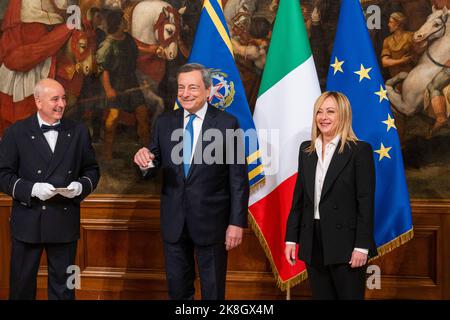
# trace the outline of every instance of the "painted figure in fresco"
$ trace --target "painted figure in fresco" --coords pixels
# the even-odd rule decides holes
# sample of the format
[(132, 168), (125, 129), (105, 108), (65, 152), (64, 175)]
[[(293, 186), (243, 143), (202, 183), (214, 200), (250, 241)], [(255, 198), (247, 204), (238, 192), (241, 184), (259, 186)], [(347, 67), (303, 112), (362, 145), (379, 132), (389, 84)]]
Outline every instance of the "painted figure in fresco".
[(262, 71), (265, 65), (267, 51), (269, 43), (269, 39), (272, 27), (268, 20), (263, 16), (254, 15), (251, 20), (247, 36), (245, 40), (236, 38), (231, 38), (236, 63), (239, 70), (249, 104), (252, 109), (255, 105), (260, 84)]
[(86, 28), (85, 25), (89, 23), (83, 19), (83, 29), (72, 29), (71, 36), (62, 48), (58, 52), (56, 56), (56, 72), (55, 79), (62, 84), (66, 88), (66, 92), (68, 105), (68, 115), (75, 110), (74, 106), (76, 102), (77, 98), (80, 94), (84, 81), (85, 77), (90, 76), (94, 71), (94, 58), (96, 46), (95, 41), (95, 33), (90, 27)]
[[(406, 116), (410, 116), (421, 111), (422, 105), (431, 105), (431, 109), (428, 114), (435, 116), (436, 121), (429, 130), (428, 136), (430, 137), (446, 124), (449, 112), (445, 102), (445, 98), (442, 90), (448, 85), (450, 52), (450, 23), (448, 8), (444, 7), (440, 9), (433, 8), (433, 12), (428, 18), (426, 22), (419, 30), (414, 33), (413, 40), (417, 43), (427, 43), (426, 49), (419, 60), (417, 65), (409, 72), (401, 72), (386, 82), (386, 88), (388, 92), (391, 103), (395, 109)], [(395, 86), (403, 81), (401, 93), (395, 90)]]
[(175, 59), (178, 53), (180, 45), (180, 13), (165, 1), (153, 0), (146, 0), (125, 8), (125, 17), (128, 22), (128, 31), (132, 36), (136, 42), (139, 53), (137, 64), (138, 69), (148, 75), (158, 83), (160, 82), (164, 75), (166, 62)]
[[(171, 4), (180, 14), (182, 18), (182, 30), (180, 31), (183, 42), (186, 46), (191, 46), (195, 36), (195, 32), (202, 8), (203, 4), (203, 0), (167, 0), (167, 2)], [(223, 5), (225, 2), (223, 0)]]
[[(75, 109), (75, 117), (79, 122), (88, 112), (89, 116), (90, 124), (92, 128), (92, 139), (94, 143), (100, 141), (101, 129), (103, 121), (104, 101), (102, 93), (104, 91), (99, 77), (98, 70), (95, 63), (95, 69), (89, 76), (85, 77), (81, 91), (77, 101), (77, 105)], [(86, 24), (90, 29), (95, 42), (95, 51), (99, 46), (106, 38), (106, 34), (104, 30), (104, 16), (102, 13), (100, 8), (93, 6), (88, 9), (86, 16), (87, 20)]]
[(114, 138), (119, 120), (120, 111), (134, 113), (136, 119), (137, 131), (140, 145), (148, 145), (150, 137), (148, 111), (135, 73), (136, 69), (136, 62), (138, 55), (138, 49), (131, 35), (125, 31), (126, 23), (123, 17), (122, 11), (112, 11), (106, 16), (107, 35), (105, 40), (100, 45), (96, 55), (96, 59), (99, 70), (101, 74), (100, 78), (107, 98), (106, 106), (108, 110), (108, 114), (105, 123), (103, 158), (107, 160), (112, 159), (113, 151)]
[[(406, 14), (408, 17), (405, 27), (406, 30), (415, 31), (417, 30), (425, 23), (426, 19), (431, 12), (430, 0), (393, 0), (392, 3), (396, 9), (393, 11), (400, 11)], [(392, 2), (386, 0), (383, 2)]]
[[(425, 102), (425, 108), (428, 109), (430, 114), (434, 114), (436, 120), (432, 128), (430, 129), (429, 136), (432, 136), (447, 124), (447, 120), (450, 115), (450, 56), (449, 58), (444, 65), (443, 65), (436, 61), (436, 62), (442, 66), (442, 70), (434, 77), (427, 87)], [(450, 0), (434, 0), (434, 7), (438, 9), (450, 9)], [(447, 14), (447, 19), (449, 19), (449, 14)], [(427, 107), (431, 104), (431, 108)]]
[(390, 16), (388, 25), (391, 35), (384, 40), (381, 56), (381, 60), (383, 68), (388, 68), (391, 78), (401, 72), (409, 72), (414, 67), (413, 36), (413, 32), (407, 31), (404, 28), (407, 23), (407, 18), (402, 12), (393, 12)]
[(55, 61), (51, 60), (68, 39), (71, 31), (63, 24), (64, 18), (56, 9), (51, 1), (33, 1), (10, 0), (5, 12), (2, 25), (2, 37), (0, 41), (0, 117), (1, 121), (0, 136), (7, 126), (32, 114), (35, 110), (33, 92), (35, 84), (40, 80), (47, 77), (54, 77)]
[(136, 74), (137, 78), (140, 85), (140, 88), (145, 100), (147, 106), (151, 115), (150, 134), (153, 130), (156, 121), (158, 116), (165, 110), (164, 101), (161, 96), (155, 93), (159, 91), (158, 90), (157, 83), (146, 74), (143, 73), (137, 69)]
[(431, 104), (431, 110), (436, 119), (434, 125), (430, 128), (429, 136), (433, 136), (442, 128), (447, 124), (448, 117), (450, 116), (450, 106), (449, 108), (450, 100), (450, 60), (448, 60), (445, 65), (442, 66), (442, 70), (437, 74), (427, 86), (426, 101), (430, 103), (426, 105), (427, 108), (429, 104)]
[(258, 2), (254, 0), (228, 0), (224, 8), (224, 13), (231, 35), (233, 47), (241, 57), (254, 62), (255, 66), (260, 73), (264, 66), (269, 37), (274, 19), (276, 14), (277, 2), (267, 0)]
[(267, 51), (273, 22), (276, 14), (277, 5), (277, 1), (267, 0), (262, 1), (248, 0), (228, 0), (224, 6), (224, 15), (229, 29), (234, 52), (236, 54), (235, 59), (246, 93), (250, 108), (253, 109), (256, 101), (261, 75), (265, 64)]
[[(32, 114), (35, 110), (33, 94), (33, 88), (38, 81), (47, 77), (67, 80), (64, 84), (69, 92), (77, 91), (81, 86), (82, 76), (91, 72), (92, 55), (90, 51), (88, 38), (83, 30), (70, 30), (65, 23), (67, 18), (66, 9), (68, 5), (66, 1), (44, 0), (10, 0), (4, 15), (2, 25), (2, 34), (0, 40), (0, 136), (4, 129), (16, 121)], [(71, 38), (74, 34), (76, 38)]]
[(179, 32), (181, 40), (179, 43), (179, 53), (174, 60), (166, 60), (166, 71), (162, 80), (157, 85), (158, 93), (164, 101), (166, 111), (173, 108), (173, 103), (177, 96), (177, 83), (176, 74), (180, 66), (186, 63), (195, 35), (196, 29), (202, 8), (203, 0), (165, 0), (181, 15), (180, 30)]
[[(137, 68), (140, 73), (139, 79), (144, 80), (140, 84), (144, 91), (144, 95), (148, 103), (152, 101), (154, 102), (148, 106), (152, 111), (152, 123), (161, 110), (161, 99), (167, 103), (166, 108), (172, 108), (169, 104), (174, 102), (172, 97), (176, 97), (176, 83), (175, 74), (180, 64), (184, 63), (183, 59), (187, 59), (189, 52), (182, 38), (183, 33), (182, 16), (187, 12), (190, 18), (192, 18), (192, 7), (190, 3), (182, 3), (174, 7), (169, 2), (156, 0), (146, 0), (129, 6), (125, 10), (125, 16), (128, 22), (129, 27), (129, 31), (137, 44), (139, 52), (137, 60)], [(160, 97), (154, 97), (155, 93)], [(195, 13), (197, 18), (199, 13)], [(174, 0), (170, 2), (175, 4)]]
[(302, 14), (304, 18), (305, 24), (307, 30), (311, 48), (317, 73), (322, 90), (325, 90), (326, 86), (326, 80), (329, 68), (330, 54), (327, 50), (327, 44), (323, 41), (325, 34), (322, 24), (321, 12), (319, 8), (313, 5), (308, 5), (302, 1), (301, 4)]
[(323, 30), (327, 30), (323, 34), (323, 40), (326, 45), (327, 53), (327, 61), (330, 61), (330, 57), (332, 53), (333, 46), (340, 10), (341, 0), (310, 0), (304, 1), (302, 0), (301, 3), (309, 3), (310, 8), (317, 8), (319, 12), (320, 16), (320, 23)]

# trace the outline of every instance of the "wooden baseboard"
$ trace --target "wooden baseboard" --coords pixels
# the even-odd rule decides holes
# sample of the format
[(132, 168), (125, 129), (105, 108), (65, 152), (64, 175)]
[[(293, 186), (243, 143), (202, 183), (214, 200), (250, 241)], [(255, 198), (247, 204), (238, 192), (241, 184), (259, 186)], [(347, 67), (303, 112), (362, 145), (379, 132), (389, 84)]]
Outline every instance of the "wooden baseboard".
[[(162, 246), (159, 223), (159, 199), (139, 196), (94, 195), (83, 202), (81, 214), (81, 238), (78, 244), (77, 263), (81, 270), (81, 289), (76, 291), (77, 299), (167, 299), (167, 294)], [(367, 299), (450, 299), (450, 200), (436, 200), (416, 199), (411, 202), (413, 212), (414, 238), (401, 247), (372, 262), (381, 268), (381, 289), (367, 290)], [(277, 288), (269, 263), (257, 239), (251, 230), (246, 229), (242, 246), (230, 252), (227, 280), (227, 299), (286, 299), (286, 294)], [(11, 202), (9, 197), (0, 194), (0, 261), (2, 268), (0, 275), (0, 299), (7, 299), (8, 293), (10, 244), (9, 221)], [(45, 299), (47, 278), (44, 253), (38, 278), (38, 299)], [(292, 289), (291, 293), (292, 299), (310, 299), (310, 292), (307, 280)]]

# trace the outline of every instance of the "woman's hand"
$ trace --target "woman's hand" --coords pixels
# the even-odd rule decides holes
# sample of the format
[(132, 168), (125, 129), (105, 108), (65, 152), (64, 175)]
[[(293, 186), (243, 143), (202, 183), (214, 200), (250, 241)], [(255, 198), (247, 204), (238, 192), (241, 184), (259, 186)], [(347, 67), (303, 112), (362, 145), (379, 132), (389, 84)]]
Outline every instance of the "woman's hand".
[(296, 244), (287, 243), (285, 247), (285, 255), (286, 259), (291, 266), (295, 265), (296, 261)]

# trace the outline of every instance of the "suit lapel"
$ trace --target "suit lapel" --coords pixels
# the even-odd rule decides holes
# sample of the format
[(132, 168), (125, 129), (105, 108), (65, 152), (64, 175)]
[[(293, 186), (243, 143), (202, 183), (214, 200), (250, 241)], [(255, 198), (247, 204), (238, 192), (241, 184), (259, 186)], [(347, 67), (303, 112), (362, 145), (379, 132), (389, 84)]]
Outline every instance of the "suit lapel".
[[(179, 129), (184, 130), (184, 112), (183, 108), (178, 108), (174, 113), (174, 115), (171, 122), (171, 128), (169, 128), (169, 136), (171, 136), (174, 131)], [(180, 164), (175, 165), (176, 169), (178, 175), (181, 175), (184, 179), (184, 172), (183, 161), (181, 160)], [(181, 138), (179, 141), (173, 141), (172, 142), (170, 138), (170, 143), (171, 149), (172, 151), (176, 144), (181, 143), (182, 145), (183, 141), (181, 136)], [(181, 155), (181, 159), (183, 159), (182, 154)]]
[(51, 160), (50, 165), (47, 171), (46, 176), (46, 180), (58, 166), (66, 154), (68, 148), (73, 138), (73, 128), (69, 126), (64, 120), (61, 120), (62, 128), (59, 132), (52, 159)]
[(306, 186), (305, 187), (307, 193), (312, 201), (314, 201), (315, 187), (315, 175), (317, 163), (318, 159), (315, 150), (314, 152), (310, 154), (306, 153), (305, 155), (305, 159), (304, 166), (303, 165), (304, 172), (300, 173), (305, 177), (305, 182)]
[(36, 114), (35, 114), (29, 118), (30, 124), (29, 126), (30, 130), (28, 134), (28, 138), (30, 139), (32, 144), (36, 150), (38, 154), (40, 154), (46, 163), (48, 163), (51, 161), (53, 154), (51, 149), (39, 125), (38, 119)]
[(204, 159), (203, 158), (203, 152), (205, 145), (203, 141), (204, 134), (207, 130), (212, 128), (216, 128), (217, 119), (215, 119), (217, 110), (212, 106), (208, 104), (206, 113), (203, 122), (200, 135), (197, 140), (197, 144), (196, 144), (194, 152), (194, 156), (191, 163), (188, 175), (186, 178), (186, 180), (190, 178), (198, 169), (199, 164), (203, 163)]
[(341, 144), (341, 140), (337, 146), (327, 171), (322, 189), (321, 196), (321, 200), (322, 200), (331, 187), (334, 182), (351, 157), (352, 149), (347, 146), (345, 146), (343, 153), (339, 153), (339, 149)]

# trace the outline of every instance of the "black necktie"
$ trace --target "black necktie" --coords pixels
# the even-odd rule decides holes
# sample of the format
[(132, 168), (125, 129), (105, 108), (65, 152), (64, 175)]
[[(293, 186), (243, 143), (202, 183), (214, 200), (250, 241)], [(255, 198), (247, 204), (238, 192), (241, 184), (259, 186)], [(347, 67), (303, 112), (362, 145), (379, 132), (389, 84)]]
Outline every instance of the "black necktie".
[(61, 123), (58, 123), (58, 124), (51, 126), (44, 124), (41, 125), (41, 130), (42, 128), (43, 133), (45, 133), (52, 130), (59, 131), (62, 129)]

